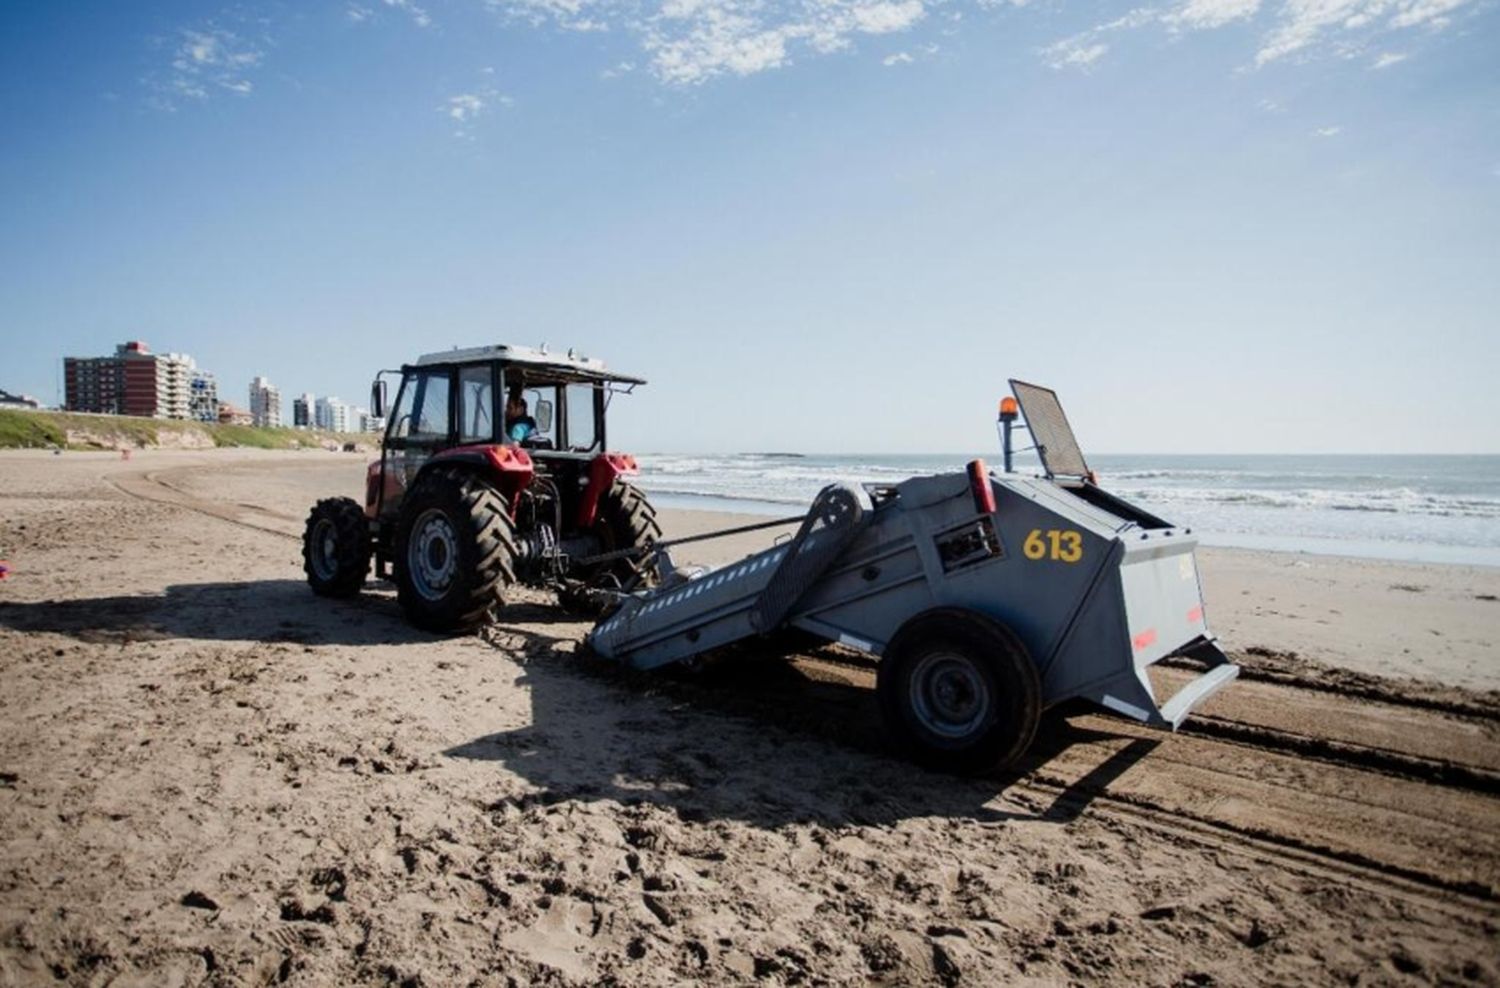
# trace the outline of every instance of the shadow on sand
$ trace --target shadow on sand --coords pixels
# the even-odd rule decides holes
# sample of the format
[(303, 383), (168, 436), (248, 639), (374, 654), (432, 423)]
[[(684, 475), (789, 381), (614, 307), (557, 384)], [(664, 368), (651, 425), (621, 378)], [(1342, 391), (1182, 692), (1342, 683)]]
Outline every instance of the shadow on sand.
[(1077, 818), (1118, 777), (1151, 752), (1159, 742), (1135, 737), (1109, 754), (1053, 799), (1018, 791), (1002, 810), (990, 805), (1019, 779), (1045, 766), (1068, 748), (1088, 742), (1126, 740), (1127, 736), (1081, 727), (1056, 713), (1045, 717), (1029, 754), (1003, 776), (968, 779), (923, 770), (895, 754), (884, 737), (868, 673), (854, 668), (846, 678), (817, 669), (814, 676), (780, 649), (740, 648), (730, 659), (695, 677), (621, 671), (585, 654), (571, 654), (574, 642), (499, 625), (493, 633), (508, 651), (524, 651), (522, 685), (530, 692), (533, 719), (527, 727), (480, 737), (445, 752), (451, 757), (499, 762), (537, 787), (528, 803), (607, 799), (627, 804), (649, 803), (672, 809), (684, 820), (738, 819), (767, 829), (794, 822), (814, 822), (827, 826), (891, 824), (914, 817), (939, 816), (997, 822), (1019, 819), (1065, 823)]
[[(894, 754), (883, 736), (868, 670), (788, 660), (788, 649), (762, 645), (738, 648), (701, 675), (626, 672), (578, 651), (580, 619), (544, 602), (508, 604), (503, 622), (486, 630), (485, 638), (525, 668), (517, 685), (529, 690), (533, 721), (525, 728), (482, 736), (445, 752), (451, 757), (500, 762), (536, 786), (532, 802), (603, 799), (668, 806), (685, 819), (739, 819), (769, 827), (797, 821), (869, 825), (933, 815), (989, 820), (1036, 819), (1064, 823), (1078, 817), (1095, 797), (1158, 744), (1137, 738), (1116, 749), (1054, 799), (1015, 794), (1004, 811), (989, 805), (1017, 779), (1043, 767), (1071, 746), (1098, 741), (1124, 740), (1124, 735), (1080, 727), (1055, 714), (1045, 717), (1029, 755), (1003, 777), (966, 779), (925, 771)], [(22, 632), (50, 632), (100, 644), (179, 639), (339, 645), (415, 644), (442, 640), (408, 625), (390, 591), (369, 591), (350, 601), (317, 598), (300, 579), (173, 585), (160, 594), (33, 602), (0, 601), (0, 626)]]
[(349, 601), (316, 597), (302, 580), (258, 580), (254, 581), (172, 585), (162, 593), (37, 602), (0, 601), (0, 626), (23, 632), (55, 632), (92, 644), (177, 639), (204, 640), (235, 640), (347, 645), (412, 643), (437, 640), (437, 636), (415, 629), (405, 622), (393, 595), (367, 592)]

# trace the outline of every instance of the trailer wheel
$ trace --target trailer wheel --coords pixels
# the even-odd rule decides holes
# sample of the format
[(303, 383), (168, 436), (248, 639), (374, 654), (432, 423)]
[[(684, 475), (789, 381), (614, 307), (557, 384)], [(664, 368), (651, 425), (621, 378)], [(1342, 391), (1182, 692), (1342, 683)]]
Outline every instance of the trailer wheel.
[(922, 613), (902, 626), (885, 651), (878, 670), (877, 691), (886, 728), (914, 759), (927, 767), (966, 774), (977, 774), (999, 769), (1015, 761), (1027, 750), (1034, 736), (1041, 713), (1041, 693), (1038, 673), (1024, 645), (1010, 630), (982, 614), (959, 609), (940, 609)]
[(464, 470), (438, 467), (423, 475), (404, 497), (395, 538), (394, 573), (399, 602), (409, 620), (418, 627), (437, 632), (465, 631), (483, 624), (502, 603), (505, 588), (516, 581), (514, 532), (505, 496)]
[(330, 498), (319, 501), (309, 514), (304, 531), (303, 546), (304, 571), (314, 593), (328, 597), (351, 597), (359, 592), (368, 575), (370, 567), (370, 545), (367, 520), (362, 507), (351, 498)]

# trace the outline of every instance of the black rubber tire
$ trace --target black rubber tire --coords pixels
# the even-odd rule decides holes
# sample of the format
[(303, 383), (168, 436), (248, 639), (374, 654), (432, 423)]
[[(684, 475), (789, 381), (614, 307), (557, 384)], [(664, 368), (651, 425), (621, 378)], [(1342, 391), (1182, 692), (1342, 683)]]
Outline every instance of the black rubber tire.
[[(981, 613), (955, 608), (938, 608), (913, 617), (897, 631), (881, 659), (877, 676), (877, 690), (883, 720), (890, 735), (912, 759), (929, 768), (963, 774), (981, 774), (1001, 769), (1019, 759), (1031, 745), (1041, 716), (1041, 690), (1038, 672), (1023, 643), (1008, 628)], [(946, 722), (947, 733), (929, 726), (942, 716), (923, 712), (928, 700), (917, 677), (928, 683), (934, 668), (948, 669), (946, 684), (958, 681), (983, 691), (986, 698), (969, 723)]]
[[(420, 628), (441, 633), (470, 631), (490, 620), (503, 602), (505, 589), (516, 582), (514, 530), (506, 497), (469, 471), (461, 468), (437, 467), (422, 475), (404, 497), (397, 524), (393, 568), (399, 602), (409, 621)], [(423, 593), (411, 568), (409, 545), (418, 519), (440, 517), (451, 527), (456, 562), (449, 584), (434, 593)]]
[(310, 512), (305, 527), (302, 552), (308, 582), (314, 593), (324, 597), (347, 598), (359, 593), (369, 574), (371, 558), (369, 524), (362, 507), (353, 499), (342, 497), (320, 500)]
[[(630, 484), (617, 479), (600, 499), (592, 532), (599, 537), (601, 553), (630, 548), (646, 548), (658, 541), (662, 534), (654, 509), (642, 491)], [(599, 564), (569, 575), (589, 586), (612, 588), (627, 585), (636, 578), (636, 560), (622, 559), (614, 562)], [(559, 599), (565, 609), (578, 614), (597, 614), (600, 609), (575, 593), (559, 593)], [(634, 589), (654, 586), (660, 580), (655, 565), (646, 567)]]

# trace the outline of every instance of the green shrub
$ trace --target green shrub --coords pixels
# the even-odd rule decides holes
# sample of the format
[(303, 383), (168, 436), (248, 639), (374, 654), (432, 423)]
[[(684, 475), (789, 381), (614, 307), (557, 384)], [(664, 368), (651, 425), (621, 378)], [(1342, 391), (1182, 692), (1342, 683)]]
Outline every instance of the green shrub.
[(0, 410), (0, 448), (34, 448), (61, 447), (66, 445), (66, 434), (47, 413)]

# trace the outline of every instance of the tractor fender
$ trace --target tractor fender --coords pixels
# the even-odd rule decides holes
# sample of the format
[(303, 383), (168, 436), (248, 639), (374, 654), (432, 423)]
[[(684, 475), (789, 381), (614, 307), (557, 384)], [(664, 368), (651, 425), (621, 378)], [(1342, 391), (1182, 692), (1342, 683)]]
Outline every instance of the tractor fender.
[(516, 494), (530, 485), (535, 475), (535, 468), (529, 453), (515, 445), (488, 444), (475, 444), (449, 448), (436, 453), (423, 465), (413, 483), (434, 468), (462, 465), (474, 470), (504, 495), (514, 511)]
[(368, 518), (375, 519), (381, 500), (382, 477), (384, 479), (384, 500), (389, 501), (399, 497), (401, 490), (401, 479), (397, 471), (385, 469), (384, 460), (376, 459), (367, 464), (364, 513)]
[(588, 530), (596, 520), (600, 500), (611, 487), (616, 479), (623, 476), (635, 476), (639, 474), (639, 468), (634, 457), (627, 454), (617, 453), (602, 453), (591, 461), (589, 469), (589, 480), (580, 502), (577, 522), (580, 530)]

